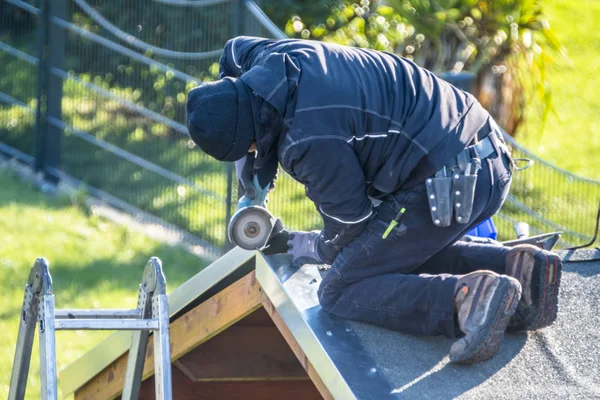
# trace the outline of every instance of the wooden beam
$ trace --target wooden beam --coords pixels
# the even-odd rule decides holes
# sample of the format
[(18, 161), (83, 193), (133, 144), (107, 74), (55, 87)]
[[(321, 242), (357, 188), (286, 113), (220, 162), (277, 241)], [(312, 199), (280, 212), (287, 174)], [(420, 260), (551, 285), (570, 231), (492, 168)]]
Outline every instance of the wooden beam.
[[(318, 391), (310, 380), (266, 381), (211, 382), (191, 382), (181, 371), (173, 368), (173, 399), (178, 400), (232, 400), (249, 399), (272, 400), (317, 400), (322, 398)], [(154, 385), (154, 377), (151, 377), (142, 383), (139, 400), (155, 400)]]
[[(172, 361), (178, 359), (202, 343), (213, 337), (260, 307), (260, 287), (256, 280), (254, 271), (244, 277), (174, 321), (170, 324), (171, 354)], [(116, 398), (122, 391), (127, 362), (127, 353), (119, 358), (90, 381), (75, 392), (75, 400), (86, 399), (106, 400)], [(153, 355), (153, 343), (151, 335), (148, 345), (143, 374), (144, 379), (153, 374), (154, 370)]]
[(263, 291), (261, 291), (260, 298), (263, 306), (272, 319), (275, 324), (303, 367), (323, 398), (327, 400), (334, 400), (334, 398), (331, 394), (310, 362), (298, 343), (295, 339), (285, 323), (282, 319), (277, 310), (268, 297)]
[(309, 379), (305, 371), (298, 361), (285, 340), (269, 318), (271, 326), (252, 326), (240, 325), (244, 320), (221, 333), (176, 361), (178, 368), (194, 381), (215, 381), (258, 380)]

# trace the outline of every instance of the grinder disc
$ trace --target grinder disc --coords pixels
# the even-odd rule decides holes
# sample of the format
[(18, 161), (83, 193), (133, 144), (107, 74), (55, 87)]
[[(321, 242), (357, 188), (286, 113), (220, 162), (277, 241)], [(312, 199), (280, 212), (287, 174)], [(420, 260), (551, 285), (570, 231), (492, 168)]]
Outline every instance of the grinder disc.
[(244, 249), (250, 250), (259, 249), (265, 246), (268, 240), (272, 230), (272, 215), (264, 207), (253, 206), (238, 210), (232, 218), (228, 228), (229, 237), (231, 242)]

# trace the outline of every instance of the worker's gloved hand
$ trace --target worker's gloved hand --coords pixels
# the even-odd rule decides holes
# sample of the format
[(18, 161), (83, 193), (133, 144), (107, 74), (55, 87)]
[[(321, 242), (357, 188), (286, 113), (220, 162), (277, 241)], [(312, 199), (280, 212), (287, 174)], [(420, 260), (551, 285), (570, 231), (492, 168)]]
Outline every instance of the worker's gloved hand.
[[(257, 180), (259, 188), (263, 188), (262, 194), (264, 192), (264, 188), (267, 188), (267, 193), (270, 193), (275, 187), (275, 182), (278, 176), (277, 161), (275, 158), (274, 169), (273, 168), (273, 164), (262, 167), (264, 168), (254, 170), (255, 176)], [(263, 203), (265, 208), (269, 201), (268, 197), (265, 197)]]
[(264, 160), (260, 160), (254, 164), (255, 168), (254, 172), (257, 178), (259, 186), (262, 188), (268, 187), (269, 192), (274, 189), (275, 185), (278, 175), (278, 161), (276, 157), (271, 157)]
[(323, 264), (318, 254), (317, 247), (317, 241), (320, 235), (320, 231), (312, 231), (310, 232), (290, 232), (287, 244), (288, 244), (288, 249), (287, 253), (293, 255), (292, 265), (298, 267), (304, 264)]
[(253, 184), (254, 172), (254, 166), (255, 154), (254, 152), (250, 152), (239, 160), (235, 162), (236, 175), (239, 183), (242, 187), (244, 191), (244, 195), (253, 200), (256, 198), (256, 189)]
[[(244, 191), (244, 195), (251, 200), (255, 200), (258, 194), (257, 189), (254, 184), (254, 175), (256, 174), (260, 188), (264, 188), (269, 187), (268, 192), (274, 189), (276, 180), (278, 176), (277, 160), (276, 159), (256, 171), (254, 167), (256, 155), (256, 152), (249, 152), (246, 156), (235, 162), (236, 175), (239, 183)], [(266, 198), (265, 203), (269, 201)]]

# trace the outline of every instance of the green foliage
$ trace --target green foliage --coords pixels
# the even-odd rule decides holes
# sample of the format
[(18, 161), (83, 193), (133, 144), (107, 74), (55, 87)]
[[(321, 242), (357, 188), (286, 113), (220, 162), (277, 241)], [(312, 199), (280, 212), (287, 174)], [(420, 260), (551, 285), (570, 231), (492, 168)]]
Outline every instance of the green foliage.
[(281, 27), (285, 26), (291, 15), (301, 15), (304, 22), (309, 26), (319, 21), (322, 17), (328, 13), (331, 8), (339, 5), (339, 0), (279, 0), (275, 2), (257, 1), (257, 2), (263, 10), (275, 24)]
[(422, 41), (410, 41), (415, 47), (415, 55), (428, 42), (433, 44), (435, 59), (424, 65), (433, 70), (449, 70), (465, 68), (476, 73), (485, 65), (503, 61), (511, 54), (520, 53), (533, 57), (547, 49), (559, 50), (560, 45), (549, 28), (539, 0), (514, 0), (494, 1), (472, 0), (443, 0), (439, 1), (419, 0), (394, 0), (390, 2), (398, 11), (415, 29), (417, 33), (422, 33), (426, 39)]
[(295, 16), (286, 24), (285, 31), (288, 36), (297, 37), (305, 39), (313, 39), (353, 46), (389, 51), (393, 51), (396, 45), (404, 42), (407, 34), (405, 21), (388, 6), (379, 6), (372, 11), (370, 1), (364, 1), (360, 4), (345, 2), (340, 6), (331, 8), (330, 13), (317, 24), (307, 26), (301, 16)]

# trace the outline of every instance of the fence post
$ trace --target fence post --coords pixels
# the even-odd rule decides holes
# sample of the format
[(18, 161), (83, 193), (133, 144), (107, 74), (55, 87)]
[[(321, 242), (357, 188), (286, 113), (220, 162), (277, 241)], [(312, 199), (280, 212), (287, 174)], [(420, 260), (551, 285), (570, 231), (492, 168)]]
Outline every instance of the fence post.
[[(242, 0), (241, 11), (242, 16), (242, 20), (240, 28), (241, 34), (251, 36), (256, 36), (260, 37), (264, 36), (262, 26), (253, 14), (248, 11), (245, 6), (246, 0)], [(262, 0), (254, 0), (254, 2), (258, 7), (262, 6)]]
[(40, 6), (40, 14), (38, 22), (37, 43), (37, 50), (38, 66), (37, 71), (36, 94), (35, 135), (33, 154), (34, 154), (34, 168), (37, 173), (44, 169), (44, 134), (47, 129), (46, 108), (47, 84), (46, 86), (47, 72), (47, 66), (46, 62), (47, 54), (49, 23), (49, 0), (42, 0)]
[[(50, 120), (47, 126), (44, 154), (44, 158), (45, 168), (49, 167), (58, 169), (60, 165), (62, 129), (52, 122), (52, 120), (62, 120), (63, 79), (51, 73), (51, 68), (63, 69), (64, 56), (65, 50), (65, 32), (63, 28), (51, 23), (50, 18), (54, 16), (64, 20), (67, 20), (67, 13), (66, 0), (50, 0), (49, 15), (48, 71), (47, 116)], [(55, 174), (51, 174), (46, 170), (44, 178), (54, 183), (58, 183), (58, 178)]]
[(61, 108), (63, 79), (52, 74), (52, 68), (62, 69), (64, 56), (65, 40), (65, 34), (63, 29), (51, 23), (51, 17), (55, 16), (66, 20), (66, 0), (41, 0), (41, 13), (39, 21), (37, 54), (39, 61), (37, 72), (35, 142), (34, 155), (35, 159), (34, 168), (36, 172), (44, 171), (44, 179), (54, 183), (58, 183), (58, 177), (48, 172), (48, 167), (58, 168), (60, 164), (60, 142), (62, 130), (48, 120), (53, 119), (61, 120), (62, 116)]

